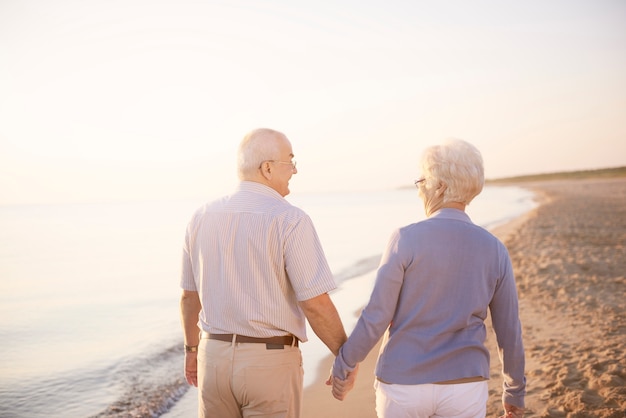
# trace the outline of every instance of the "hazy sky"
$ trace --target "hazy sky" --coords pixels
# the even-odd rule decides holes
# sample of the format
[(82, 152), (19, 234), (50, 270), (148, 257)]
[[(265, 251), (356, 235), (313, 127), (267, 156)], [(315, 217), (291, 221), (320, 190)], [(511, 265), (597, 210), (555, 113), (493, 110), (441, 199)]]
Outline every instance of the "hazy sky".
[(423, 148), (451, 136), (471, 141), (482, 151), (488, 177), (610, 167), (626, 165), (626, 0), (424, 1), (346, 1), (336, 0), (300, 1), (75, 0), (0, 0), (0, 204), (208, 196), (231, 189), (236, 182), (235, 153), (241, 137), (256, 126), (282, 130), (291, 139), (300, 171), (291, 182), (291, 191), (373, 189), (410, 185), (418, 174), (416, 165)]

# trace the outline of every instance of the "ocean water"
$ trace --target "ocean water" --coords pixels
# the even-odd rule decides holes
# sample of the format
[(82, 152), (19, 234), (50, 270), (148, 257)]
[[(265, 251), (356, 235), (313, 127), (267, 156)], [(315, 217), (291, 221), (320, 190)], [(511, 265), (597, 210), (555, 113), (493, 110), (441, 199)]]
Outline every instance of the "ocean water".
[[(129, 416), (157, 417), (169, 411), (188, 388), (182, 377), (182, 337), (178, 312), (180, 252), (187, 220), (203, 200), (0, 207), (0, 417), (96, 417)], [(392, 229), (424, 219), (422, 204), (414, 189), (367, 192), (292, 194), (287, 199), (307, 211), (313, 220), (339, 287), (332, 295), (348, 332), (355, 326), (358, 311), (368, 299), (374, 271)], [(532, 193), (516, 187), (487, 187), (467, 209), (475, 223), (490, 229), (522, 214), (535, 206)], [(318, 364), (329, 352), (309, 329), (309, 342), (301, 346), (305, 361), (305, 386), (316, 378)]]

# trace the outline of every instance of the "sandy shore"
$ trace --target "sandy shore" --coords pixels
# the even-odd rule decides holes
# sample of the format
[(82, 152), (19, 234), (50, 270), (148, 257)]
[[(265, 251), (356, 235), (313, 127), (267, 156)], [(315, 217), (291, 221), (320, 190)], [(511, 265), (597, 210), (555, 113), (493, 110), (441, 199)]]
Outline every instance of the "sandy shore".
[[(509, 248), (517, 280), (520, 298), (520, 309), (527, 359), (526, 371), (528, 387), (526, 417), (626, 417), (626, 178), (609, 179), (563, 180), (520, 184), (537, 192), (542, 204), (530, 213), (493, 231)], [(335, 401), (321, 379), (305, 391), (304, 418), (346, 417), (375, 418), (373, 382), (373, 370), (378, 351), (376, 347), (361, 367), (357, 385), (344, 402)], [(502, 413), (500, 363), (498, 359), (493, 335), (489, 335), (487, 342), (492, 355), (490, 389), (487, 416), (494, 417)], [(330, 357), (321, 368), (320, 376), (326, 376), (332, 361)]]

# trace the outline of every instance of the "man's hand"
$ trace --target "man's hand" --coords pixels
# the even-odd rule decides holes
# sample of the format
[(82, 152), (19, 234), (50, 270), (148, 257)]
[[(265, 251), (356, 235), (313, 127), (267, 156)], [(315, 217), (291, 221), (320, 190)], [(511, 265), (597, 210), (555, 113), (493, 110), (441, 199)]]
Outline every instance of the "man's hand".
[(498, 418), (522, 418), (524, 414), (524, 408), (520, 408), (510, 404), (504, 403), (505, 414)]
[[(183, 290), (180, 300), (180, 306), (181, 322), (183, 329), (184, 341), (186, 346), (198, 346), (200, 330), (198, 327), (198, 317), (201, 310), (201, 304), (198, 292)], [(188, 383), (197, 387), (198, 383), (197, 378), (197, 357), (198, 351), (189, 352), (185, 349), (184, 368), (184, 374)]]
[(354, 386), (358, 372), (359, 365), (357, 364), (355, 368), (352, 372), (348, 372), (347, 376), (345, 380), (334, 378), (331, 374), (326, 382), (326, 385), (332, 385), (331, 393), (336, 399), (341, 401), (344, 400), (350, 390), (352, 390)]
[(198, 387), (197, 370), (197, 351), (195, 352), (186, 352), (184, 362), (184, 373), (186, 380), (189, 384)]

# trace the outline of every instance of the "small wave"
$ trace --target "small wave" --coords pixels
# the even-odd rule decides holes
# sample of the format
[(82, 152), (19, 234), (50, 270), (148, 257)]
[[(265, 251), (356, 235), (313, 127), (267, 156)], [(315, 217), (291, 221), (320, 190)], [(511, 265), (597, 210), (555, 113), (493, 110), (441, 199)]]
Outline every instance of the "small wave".
[(171, 409), (176, 402), (185, 394), (189, 386), (182, 376), (183, 356), (179, 344), (145, 358), (131, 358), (121, 364), (112, 371), (112, 378), (118, 380), (122, 392), (118, 399), (101, 412), (90, 418), (130, 417), (155, 418), (160, 416)]
[(358, 261), (334, 275), (336, 282), (339, 284), (344, 281), (357, 277), (370, 272), (377, 269), (381, 260), (382, 254), (371, 256), (364, 258), (358, 260)]

